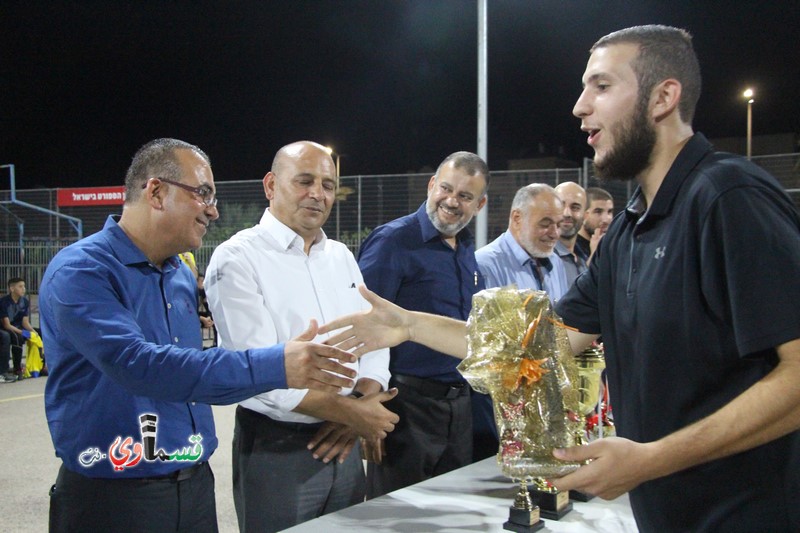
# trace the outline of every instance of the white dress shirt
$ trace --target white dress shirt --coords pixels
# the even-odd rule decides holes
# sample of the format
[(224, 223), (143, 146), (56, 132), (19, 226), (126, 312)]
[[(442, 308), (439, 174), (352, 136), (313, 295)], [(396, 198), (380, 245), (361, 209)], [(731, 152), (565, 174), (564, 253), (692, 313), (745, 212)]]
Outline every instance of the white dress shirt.
[[(241, 231), (215, 249), (208, 266), (205, 279), (205, 290), (218, 334), (220, 346), (236, 350), (267, 346), (291, 340), (307, 329), (310, 319), (314, 318), (321, 325), (340, 316), (370, 308), (357, 289), (363, 278), (353, 255), (344, 244), (327, 238), (321, 229), (307, 256), (302, 238), (274, 217), (267, 208), (258, 225)], [(282, 421), (310, 423), (321, 421), (315, 417), (293, 412), (306, 394), (308, 389), (280, 389), (261, 394), (239, 403), (244, 407)], [(358, 378), (372, 378), (386, 390), (389, 379), (389, 349), (383, 349), (365, 355), (356, 363), (346, 364), (358, 371)], [(314, 342), (323, 342), (327, 336), (318, 336)], [(347, 395), (353, 389), (343, 389), (340, 394)]]

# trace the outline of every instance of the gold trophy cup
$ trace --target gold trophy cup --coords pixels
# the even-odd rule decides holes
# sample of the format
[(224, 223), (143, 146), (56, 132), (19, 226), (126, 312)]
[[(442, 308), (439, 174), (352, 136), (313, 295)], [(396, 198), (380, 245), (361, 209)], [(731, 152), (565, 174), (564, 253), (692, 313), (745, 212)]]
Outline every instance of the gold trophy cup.
[[(593, 413), (600, 399), (602, 373), (606, 366), (602, 347), (592, 346), (575, 356), (579, 377), (579, 406), (582, 423), (579, 431), (576, 437), (576, 441), (580, 446), (588, 443), (586, 427), (587, 417)], [(570, 499), (583, 502), (591, 500), (594, 496), (578, 491), (570, 491)]]

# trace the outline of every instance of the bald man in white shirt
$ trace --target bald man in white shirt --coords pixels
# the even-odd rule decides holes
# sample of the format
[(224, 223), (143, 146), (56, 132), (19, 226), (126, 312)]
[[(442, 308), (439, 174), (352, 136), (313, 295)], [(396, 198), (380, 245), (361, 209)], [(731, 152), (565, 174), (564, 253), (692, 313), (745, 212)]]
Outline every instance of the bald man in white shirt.
[[(219, 334), (220, 346), (243, 349), (292, 339), (312, 317), (323, 323), (345, 314), (368, 308), (356, 287), (364, 282), (354, 257), (344, 244), (328, 239), (321, 228), (330, 214), (338, 184), (335, 167), (328, 151), (317, 143), (302, 141), (281, 147), (263, 181), (266, 196), (270, 203), (259, 224), (236, 234), (215, 250), (207, 270), (205, 289)], [(233, 448), (233, 491), (240, 532), (276, 531), (365, 500), (365, 481), (358, 437), (363, 438), (369, 459), (380, 461), (381, 440), (392, 430), (399, 417), (381, 405), (396, 394), (396, 390), (385, 392), (390, 378), (388, 349), (379, 350), (366, 355), (351, 366), (359, 372), (355, 386), (336, 395), (296, 389), (276, 390), (242, 401), (237, 409)]]

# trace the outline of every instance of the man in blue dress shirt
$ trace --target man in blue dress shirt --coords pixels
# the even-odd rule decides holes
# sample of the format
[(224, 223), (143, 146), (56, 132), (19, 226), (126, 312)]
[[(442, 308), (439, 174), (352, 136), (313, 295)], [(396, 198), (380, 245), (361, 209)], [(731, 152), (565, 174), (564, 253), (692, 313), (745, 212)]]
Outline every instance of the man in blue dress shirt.
[(546, 291), (553, 302), (558, 301), (568, 288), (563, 262), (554, 251), (559, 239), (559, 226), (563, 218), (563, 204), (553, 188), (548, 185), (533, 183), (518, 190), (512, 202), (508, 229), (492, 242), (476, 252), (476, 259), (489, 289), (514, 284), (518, 287)]
[(587, 269), (588, 255), (584, 254), (582, 249), (576, 245), (578, 234), (583, 226), (587, 202), (585, 189), (575, 182), (562, 182), (554, 188), (564, 205), (564, 214), (559, 230), (559, 241), (556, 245), (555, 252), (561, 259), (565, 269), (568, 288), (572, 285), (577, 277)]
[(315, 336), (316, 324), (296, 340), (266, 348), (235, 351), (214, 348), (203, 351), (197, 312), (197, 287), (191, 271), (180, 262), (176, 254), (199, 247), (210, 222), (218, 218), (213, 177), (208, 158), (198, 147), (172, 139), (157, 139), (140, 148), (126, 174), (126, 197), (122, 217), (111, 216), (101, 231), (60, 251), (47, 267), (40, 289), (40, 315), (51, 373), (45, 391), (46, 414), (56, 454), (63, 462), (51, 491), (50, 531), (217, 532), (213, 476), (206, 462), (217, 446), (211, 404), (232, 403), (274, 388), (308, 387), (335, 392), (352, 381), (323, 372), (325, 368), (350, 377), (354, 373), (330, 359), (355, 360), (349, 353), (302, 341)]
[[(488, 166), (479, 156), (468, 152), (456, 152), (445, 159), (429, 181), (427, 201), (415, 212), (376, 228), (362, 244), (358, 261), (366, 284), (383, 297), (405, 308), (452, 317), (465, 320), (470, 312), (473, 294), (485, 288), (475, 260), (473, 238), (466, 226), (485, 203), (489, 177)], [(469, 388), (457, 370), (458, 360), (418, 344), (408, 342), (392, 349), (390, 356), (391, 386), (399, 388), (399, 394), (385, 406), (399, 415), (400, 421), (385, 440), (385, 457), (380, 465), (369, 463), (367, 478), (367, 497), (372, 498), (471, 463), (472, 457), (472, 419)]]

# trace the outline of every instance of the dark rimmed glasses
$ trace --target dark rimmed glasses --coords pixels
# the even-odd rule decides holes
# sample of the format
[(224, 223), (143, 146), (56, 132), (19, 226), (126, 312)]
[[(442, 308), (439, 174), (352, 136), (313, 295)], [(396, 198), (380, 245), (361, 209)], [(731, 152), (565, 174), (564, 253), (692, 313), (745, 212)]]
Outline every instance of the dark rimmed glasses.
[[(216, 207), (217, 201), (214, 190), (209, 185), (202, 185), (198, 187), (194, 187), (180, 182), (165, 178), (159, 176), (159, 180), (179, 187), (196, 195), (200, 198), (201, 202), (208, 207)], [(145, 183), (142, 188), (145, 188), (147, 184)]]

